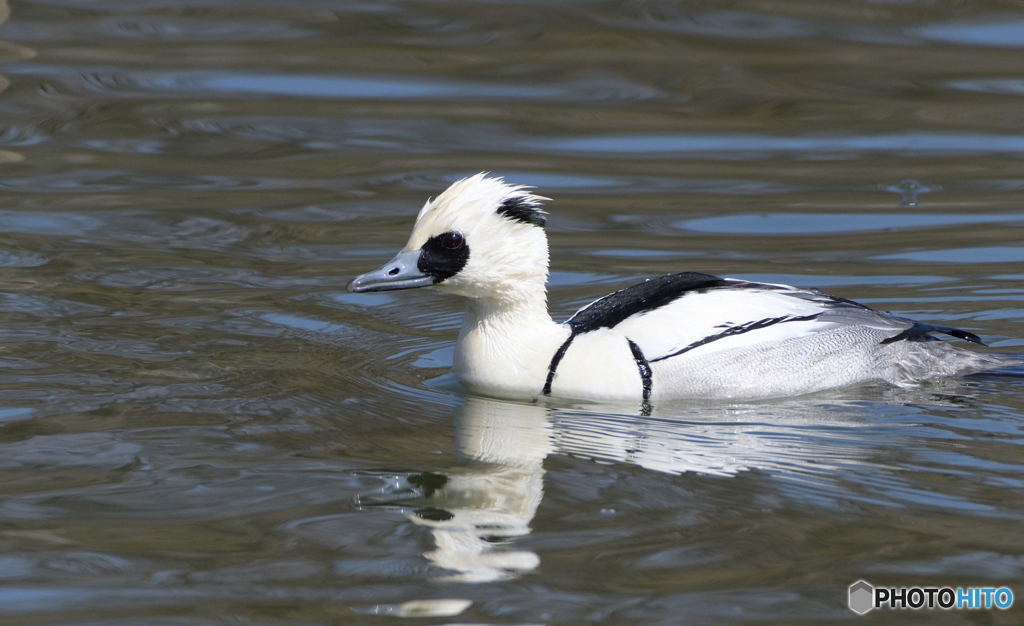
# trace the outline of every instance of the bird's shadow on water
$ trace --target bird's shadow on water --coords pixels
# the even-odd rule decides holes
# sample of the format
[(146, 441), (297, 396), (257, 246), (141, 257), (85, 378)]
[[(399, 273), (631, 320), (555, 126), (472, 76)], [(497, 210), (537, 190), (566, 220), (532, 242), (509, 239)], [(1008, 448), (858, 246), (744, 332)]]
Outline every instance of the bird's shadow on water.
[[(929, 415), (950, 409), (982, 412), (985, 384), (969, 380), (951, 380), (912, 389), (873, 387), (771, 401), (678, 403), (650, 408), (552, 401), (528, 403), (466, 395), (455, 411), (455, 466), (425, 470), (360, 471), (381, 478), (381, 487), (358, 495), (356, 504), (360, 509), (398, 511), (418, 526), (429, 528), (435, 547), (422, 555), (441, 571), (436, 581), (484, 582), (515, 577), (538, 567), (541, 559), (535, 552), (515, 547), (516, 539), (529, 535), (533, 518), (544, 497), (545, 458), (561, 455), (605, 464), (620, 464), (666, 475), (701, 477), (715, 485), (712, 489), (730, 490), (730, 480), (745, 476), (760, 479), (761, 488), (810, 506), (842, 506), (853, 503), (898, 507), (914, 488), (891, 471), (915, 439), (929, 437)], [(1024, 379), (1024, 368), (1003, 370), (997, 376)]]

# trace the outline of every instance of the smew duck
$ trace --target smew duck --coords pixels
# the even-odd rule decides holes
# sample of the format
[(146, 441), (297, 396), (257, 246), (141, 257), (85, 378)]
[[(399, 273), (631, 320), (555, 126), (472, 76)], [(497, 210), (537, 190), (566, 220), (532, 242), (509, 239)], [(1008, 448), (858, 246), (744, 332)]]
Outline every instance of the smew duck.
[(975, 353), (935, 337), (942, 334), (981, 345), (978, 335), (959, 329), (916, 322), (812, 289), (687, 272), (654, 277), (593, 301), (559, 324), (548, 313), (546, 295), (549, 261), (542, 196), (483, 173), (458, 181), (421, 208), (406, 246), (381, 268), (354, 278), (347, 287), (353, 293), (432, 287), (466, 298), (466, 314), (457, 342), (454, 365), (457, 376), (471, 391), (498, 397), (525, 399), (548, 395), (573, 399), (650, 402), (683, 398), (751, 398), (788, 396), (859, 384), (881, 382), (904, 386), (1020, 363), (1009, 355)]

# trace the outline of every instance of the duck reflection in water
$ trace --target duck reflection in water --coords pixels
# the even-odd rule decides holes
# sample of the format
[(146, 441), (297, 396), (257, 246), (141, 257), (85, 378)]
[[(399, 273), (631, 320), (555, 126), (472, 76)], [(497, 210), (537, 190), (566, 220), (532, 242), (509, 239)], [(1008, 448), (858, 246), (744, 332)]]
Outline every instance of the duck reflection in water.
[(515, 545), (515, 539), (527, 536), (544, 493), (544, 460), (553, 453), (602, 462), (623, 463), (659, 472), (675, 474), (689, 473), (725, 477), (756, 470), (827, 498), (844, 470), (864, 466), (878, 450), (864, 431), (878, 425), (864, 418), (863, 402), (831, 398), (828, 402), (815, 403), (806, 399), (716, 406), (675, 407), (670, 413), (628, 414), (593, 405), (578, 405), (568, 408), (468, 396), (456, 415), (456, 467), (435, 473), (387, 473), (388, 485), (378, 491), (360, 496), (362, 506), (385, 506), (403, 512), (413, 523), (430, 529), (435, 547), (423, 555), (431, 564), (448, 572), (437, 579), (478, 583), (515, 577), (540, 566), (539, 555)]

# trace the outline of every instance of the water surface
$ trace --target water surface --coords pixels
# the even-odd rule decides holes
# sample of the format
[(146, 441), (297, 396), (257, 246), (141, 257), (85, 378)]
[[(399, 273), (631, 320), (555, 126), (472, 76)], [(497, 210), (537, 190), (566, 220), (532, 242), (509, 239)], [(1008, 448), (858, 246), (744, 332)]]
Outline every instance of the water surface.
[(845, 607), (846, 586), (862, 577), (880, 585), (1010, 585), (1019, 598), (1012, 612), (872, 614), (890, 623), (1019, 623), (1024, 595), (1024, 382), (1019, 371), (908, 390), (867, 388), (771, 402), (660, 406), (646, 417), (634, 407), (509, 403), (470, 396), (448, 374), (461, 303), (431, 292), (348, 295), (345, 282), (389, 258), (402, 245), (418, 206), (457, 178), (487, 169), (551, 196), (552, 312), (563, 318), (588, 300), (652, 274), (688, 270), (813, 286), (926, 321), (955, 324), (985, 337), (993, 350), (1024, 353), (1024, 248), (1023, 17), (1017, 3), (841, 2), (615, 3), (170, 1), (0, 0), (0, 622), (15, 624), (332, 624), (457, 623), (526, 624), (831, 623), (855, 618)]

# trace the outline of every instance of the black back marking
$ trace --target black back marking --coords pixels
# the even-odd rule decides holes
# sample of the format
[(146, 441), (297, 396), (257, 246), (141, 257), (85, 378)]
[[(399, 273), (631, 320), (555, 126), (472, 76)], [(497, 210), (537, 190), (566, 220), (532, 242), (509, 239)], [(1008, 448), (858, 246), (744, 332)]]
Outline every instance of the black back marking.
[(634, 314), (659, 308), (668, 304), (686, 293), (732, 285), (723, 279), (712, 275), (693, 272), (687, 272), (650, 278), (642, 282), (612, 293), (597, 300), (575, 314), (566, 322), (575, 334), (585, 333), (600, 328), (611, 328)]
[(913, 342), (938, 341), (939, 339), (930, 335), (933, 332), (941, 333), (975, 343), (984, 346), (985, 345), (979, 336), (970, 332), (955, 328), (915, 322), (912, 326), (891, 337), (885, 339), (880, 342), (882, 344), (889, 344), (897, 341), (904, 340)]
[(433, 277), (435, 284), (453, 276), (463, 269), (468, 260), (470, 252), (469, 247), (461, 233), (450, 231), (432, 237), (422, 246), (420, 255), (417, 265), (417, 269), (427, 275)]
[(527, 197), (519, 196), (515, 196), (505, 199), (498, 208), (496, 213), (515, 221), (540, 227), (544, 227), (546, 223), (546, 217), (536, 201)]
[(717, 340), (764, 328), (781, 323), (801, 321), (810, 321), (819, 317), (823, 313), (817, 313), (803, 316), (785, 316), (763, 319), (736, 326), (731, 327), (719, 333), (707, 336), (684, 347), (676, 352), (653, 359), (652, 362), (660, 361), (677, 356), (689, 351)]
[(652, 389), (652, 371), (649, 363), (639, 346), (634, 341), (627, 339), (629, 347), (637, 365), (642, 385), (642, 396), (645, 403), (649, 401)]

